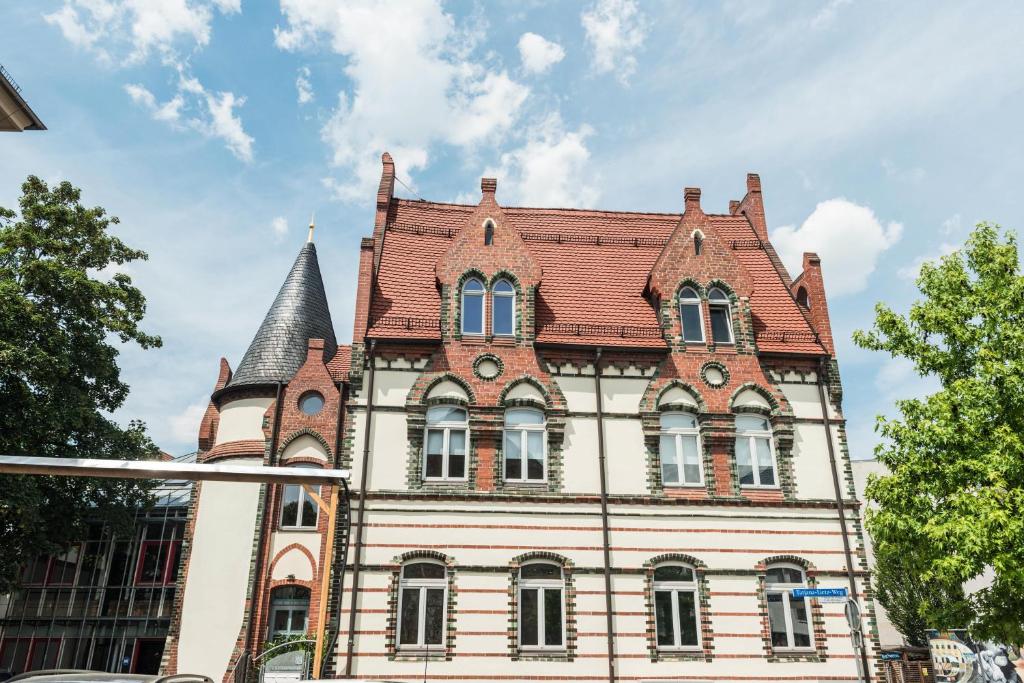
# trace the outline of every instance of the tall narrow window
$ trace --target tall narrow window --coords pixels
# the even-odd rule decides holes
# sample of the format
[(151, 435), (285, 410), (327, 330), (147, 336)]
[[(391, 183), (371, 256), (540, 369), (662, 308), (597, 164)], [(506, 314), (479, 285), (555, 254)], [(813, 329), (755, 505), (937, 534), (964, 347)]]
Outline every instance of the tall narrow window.
[(280, 636), (292, 636), (305, 634), (308, 626), (308, 616), (310, 593), (308, 589), (298, 586), (283, 586), (273, 590), (271, 594), (271, 607), (269, 639), (273, 639)]
[(523, 565), (520, 570), (519, 603), (519, 636), (520, 646), (525, 649), (564, 649), (564, 582), (562, 568), (555, 564), (539, 562)]
[(424, 477), (429, 480), (462, 480), (466, 478), (466, 464), (468, 417), (467, 411), (461, 408), (446, 406), (435, 406), (427, 410), (427, 425), (425, 442)]
[(463, 284), (462, 295), (461, 328), (463, 334), (483, 334), (484, 320), (484, 308), (485, 290), (482, 282), (476, 278), (471, 278)]
[(729, 344), (733, 343), (730, 307), (730, 301), (726, 294), (719, 288), (712, 288), (708, 294), (709, 309), (712, 331), (712, 338), (716, 344)]
[(512, 284), (506, 279), (500, 279), (494, 285), (492, 291), (492, 308), (493, 312), (492, 329), (494, 335), (509, 336), (514, 335), (515, 305), (515, 290)]
[(693, 232), (694, 250), (695, 255), (700, 255), (702, 251), (702, 247), (704, 238), (702, 233), (698, 230)]
[(791, 593), (792, 589), (805, 587), (804, 571), (797, 566), (779, 565), (768, 568), (766, 575), (766, 592), (770, 630), (773, 647), (777, 649), (806, 649), (811, 647), (810, 609), (806, 598), (794, 598)]
[(485, 246), (489, 246), (493, 245), (494, 231), (494, 223), (489, 220), (484, 224), (484, 242)]
[(687, 286), (680, 291), (680, 312), (682, 323), (684, 342), (702, 342), (704, 339), (703, 322), (701, 310), (701, 302), (696, 290)]
[(665, 565), (656, 568), (654, 572), (654, 599), (658, 649), (694, 649), (700, 646), (699, 605), (697, 586), (694, 569), (685, 565)]
[(670, 413), (662, 413), (660, 420), (660, 453), (662, 481), (666, 486), (679, 485), (699, 485), (703, 482), (700, 451), (697, 417), (688, 413)]
[(740, 486), (765, 487), (777, 487), (777, 479), (771, 429), (768, 420), (764, 417), (752, 415), (741, 415), (736, 417), (736, 457)]
[(540, 410), (517, 408), (506, 411), (503, 448), (505, 480), (511, 482), (543, 482), (546, 478), (545, 437), (545, 417)]
[[(290, 529), (316, 529), (319, 509), (316, 503), (306, 490), (300, 485), (284, 485), (283, 490), (280, 527)], [(318, 496), (320, 493), (320, 486), (309, 486)]]
[(415, 562), (403, 566), (400, 582), (399, 607), (398, 642), (400, 648), (426, 649), (442, 647), (444, 641), (447, 585), (446, 576), (446, 569), (443, 565), (431, 562)]

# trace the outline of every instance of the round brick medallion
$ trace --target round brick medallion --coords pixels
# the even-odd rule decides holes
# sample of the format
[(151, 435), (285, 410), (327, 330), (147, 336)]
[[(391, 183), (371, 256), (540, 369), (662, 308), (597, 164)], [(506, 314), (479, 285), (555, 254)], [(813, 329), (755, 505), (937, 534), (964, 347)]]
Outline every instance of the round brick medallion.
[(709, 386), (716, 388), (721, 387), (728, 383), (729, 375), (727, 368), (720, 363), (712, 361), (704, 364), (701, 368), (700, 373), (702, 380)]
[(475, 359), (473, 366), (474, 374), (481, 379), (491, 381), (499, 377), (503, 371), (503, 364), (500, 358), (491, 354), (483, 354)]

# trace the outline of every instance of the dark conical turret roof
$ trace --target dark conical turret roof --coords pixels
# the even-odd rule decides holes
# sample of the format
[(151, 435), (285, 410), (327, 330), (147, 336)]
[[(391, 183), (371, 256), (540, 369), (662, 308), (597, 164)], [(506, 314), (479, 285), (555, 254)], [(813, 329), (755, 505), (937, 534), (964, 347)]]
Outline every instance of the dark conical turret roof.
[(324, 360), (329, 360), (336, 352), (337, 344), (314, 244), (310, 241), (303, 246), (266, 316), (231, 379), (228, 387), (270, 384), (289, 381), (307, 358), (308, 339), (324, 339)]

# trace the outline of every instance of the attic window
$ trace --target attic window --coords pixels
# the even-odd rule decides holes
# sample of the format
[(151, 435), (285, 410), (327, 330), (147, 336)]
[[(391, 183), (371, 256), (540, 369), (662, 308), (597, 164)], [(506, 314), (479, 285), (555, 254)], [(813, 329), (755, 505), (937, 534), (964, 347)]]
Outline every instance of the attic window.
[(693, 233), (694, 252), (697, 256), (701, 255), (704, 238), (703, 234), (699, 230), (695, 230)]
[(493, 245), (494, 231), (494, 223), (488, 219), (484, 226), (484, 245), (489, 246)]
[(805, 308), (809, 309), (809, 299), (807, 291), (804, 287), (799, 287), (796, 296), (796, 300), (799, 305)]

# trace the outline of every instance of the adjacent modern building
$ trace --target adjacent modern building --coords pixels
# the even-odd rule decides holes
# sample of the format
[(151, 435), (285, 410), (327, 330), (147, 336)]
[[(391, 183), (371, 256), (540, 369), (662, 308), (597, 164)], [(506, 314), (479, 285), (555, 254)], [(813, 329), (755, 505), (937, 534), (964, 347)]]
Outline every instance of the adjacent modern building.
[[(335, 549), (325, 547), (328, 528), (310, 489), (225, 482), (201, 482), (189, 504), (176, 609), (163, 658), (163, 671), (203, 673), (227, 681), (269, 641), (314, 632), (326, 618), (328, 676), (389, 680), (856, 681), (875, 677), (878, 642), (865, 549), (842, 415), (842, 393), (821, 265), (815, 254), (804, 254), (802, 273), (788, 273), (768, 239), (760, 179), (749, 174), (744, 196), (719, 214), (704, 210), (699, 189), (686, 188), (679, 213), (647, 213), (501, 206), (496, 180), (483, 178), (479, 202), (467, 205), (396, 198), (393, 160), (385, 153), (372, 234), (361, 241), (358, 274), (323, 266), (356, 288), (352, 345), (338, 345), (311, 233), (251, 344), (233, 371), (224, 359), (199, 434), (199, 461), (351, 468), (352, 510), (340, 518)], [(865, 615), (861, 630), (852, 636), (841, 603), (806, 595), (813, 588), (848, 589)], [(324, 568), (333, 572), (328, 595), (321, 591)]]
[[(22, 588), (0, 598), (0, 671), (20, 672), (41, 669), (88, 669), (126, 673), (158, 673), (174, 607), (182, 543), (192, 483), (167, 480), (154, 490), (154, 505), (138, 513), (132, 533), (126, 535), (100, 523), (90, 524), (86, 538), (60, 555), (32, 558), (24, 565)], [(177, 459), (187, 462), (194, 454)]]
[(20, 87), (6, 69), (0, 64), (0, 132), (21, 132), (27, 130), (46, 130), (46, 127), (23, 98)]

